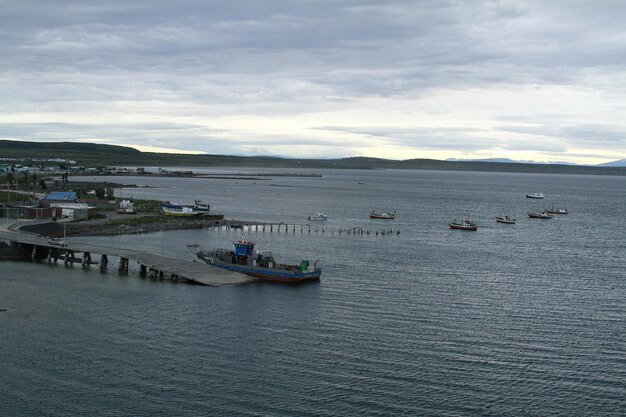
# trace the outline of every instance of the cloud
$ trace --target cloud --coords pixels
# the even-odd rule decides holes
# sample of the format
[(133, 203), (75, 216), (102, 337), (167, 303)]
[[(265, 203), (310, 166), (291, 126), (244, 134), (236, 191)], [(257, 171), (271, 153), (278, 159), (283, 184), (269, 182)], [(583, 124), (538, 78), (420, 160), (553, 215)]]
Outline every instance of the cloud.
[(454, 149), (466, 151), (471, 150), (477, 150), (491, 148), (498, 145), (498, 142), (481, 136), (479, 134), (487, 132), (483, 129), (469, 127), (463, 128), (430, 128), (391, 126), (381, 127), (353, 127), (327, 126), (325, 127), (316, 127), (315, 130), (322, 130), (332, 132), (346, 133), (374, 137), (384, 141), (388, 145), (421, 149)]
[[(532, 136), (541, 136), (561, 139), (562, 143), (567, 143), (571, 145), (590, 148), (611, 149), (618, 149), (626, 152), (626, 126), (614, 125), (603, 125), (581, 124), (579, 125), (552, 125), (548, 126), (544, 125), (528, 126), (499, 126), (494, 129), (504, 132), (510, 132), (519, 133)], [(566, 151), (561, 147), (555, 150)]]
[[(15, 124), (12, 136), (27, 140), (47, 140), (41, 129), (17, 128), (17, 124), (35, 123), (71, 140), (84, 140), (87, 133), (117, 143), (137, 143), (149, 137), (154, 146), (210, 151), (224, 137), (233, 142), (223, 149), (237, 153), (250, 152), (249, 142), (262, 138), (268, 142), (254, 149), (283, 153), (284, 140), (325, 155), (338, 151), (362, 152), (353, 142), (344, 148), (338, 140), (348, 133), (368, 138), (366, 146), (379, 139), (379, 145), (455, 151), (513, 151), (518, 146), (512, 135), (534, 136), (523, 146), (541, 153), (548, 146), (556, 152), (584, 154), (579, 148), (624, 150), (620, 139), (626, 92), (626, 31), (626, 5), (620, 1), (591, 2), (575, 0), (566, 4), (538, 1), (452, 1), (373, 0), (317, 1), (258, 0), (237, 2), (189, 0), (170, 2), (155, 0), (85, 2), (81, 0), (51, 1), (3, 0), (0, 27), (0, 123)], [(319, 126), (365, 126), (369, 124), (396, 126), (396, 131), (346, 131), (327, 129), (329, 137), (321, 139)], [(139, 127), (155, 120), (163, 121), (163, 133)], [(101, 120), (101, 125), (130, 124), (125, 131), (121, 125), (94, 132), (89, 128)], [(514, 119), (534, 122), (535, 128), (512, 127)], [(274, 134), (257, 128), (274, 122)], [(376, 120), (372, 120), (369, 106), (376, 99)], [(455, 132), (447, 128), (459, 125), (468, 126)], [(206, 130), (206, 125), (229, 132)], [(187, 123), (201, 127), (184, 129)], [(415, 126), (439, 126), (430, 130)], [(552, 137), (550, 145), (540, 138)], [(420, 115), (419, 121), (406, 115)]]

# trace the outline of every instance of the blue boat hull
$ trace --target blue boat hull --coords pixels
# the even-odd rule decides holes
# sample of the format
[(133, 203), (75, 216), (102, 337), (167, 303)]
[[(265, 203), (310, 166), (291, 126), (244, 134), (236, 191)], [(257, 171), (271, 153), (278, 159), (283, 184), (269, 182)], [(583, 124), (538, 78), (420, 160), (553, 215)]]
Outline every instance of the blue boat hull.
[(308, 272), (273, 269), (240, 265), (220, 263), (214, 263), (213, 265), (217, 267), (253, 276), (261, 279), (285, 283), (294, 283), (311, 280), (319, 280), (321, 275), (321, 269), (317, 269), (313, 271)]

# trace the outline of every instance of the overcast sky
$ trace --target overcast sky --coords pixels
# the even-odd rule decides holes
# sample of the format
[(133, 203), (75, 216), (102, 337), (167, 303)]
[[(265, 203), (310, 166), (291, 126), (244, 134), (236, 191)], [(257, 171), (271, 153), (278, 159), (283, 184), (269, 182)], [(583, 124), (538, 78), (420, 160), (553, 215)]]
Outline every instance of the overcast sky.
[(397, 159), (420, 158), (477, 158), (500, 157), (529, 160), (601, 163), (626, 157), (626, 0), (564, 1), (416, 1), (402, 0), (320, 1), (100, 0), (0, 0), (0, 138), (36, 141), (78, 141), (125, 145), (140, 149), (221, 154), (314, 157), (372, 156)]

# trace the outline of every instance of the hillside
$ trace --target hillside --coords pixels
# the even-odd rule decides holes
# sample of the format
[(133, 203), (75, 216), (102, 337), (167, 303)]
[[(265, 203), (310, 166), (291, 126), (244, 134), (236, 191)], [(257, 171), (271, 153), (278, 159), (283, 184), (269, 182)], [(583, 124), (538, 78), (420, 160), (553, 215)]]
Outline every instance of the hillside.
[(0, 140), (0, 158), (60, 158), (77, 161), (79, 165), (90, 166), (106, 165), (113, 166), (157, 166), (218, 167), (299, 168), (372, 169), (416, 169), (439, 170), (470, 171), (522, 172), (535, 173), (582, 174), (609, 175), (626, 175), (626, 167), (588, 166), (519, 163), (472, 161), (444, 161), (428, 159), (412, 159), (399, 161), (364, 157), (355, 157), (336, 159), (296, 159), (273, 157), (250, 157), (219, 155), (196, 155), (141, 152), (133, 148), (120, 146), (89, 143), (61, 142), (28, 142)]
[(602, 164), (598, 165), (600, 166), (607, 167), (626, 167), (626, 159), (620, 159), (622, 160), (618, 160)]

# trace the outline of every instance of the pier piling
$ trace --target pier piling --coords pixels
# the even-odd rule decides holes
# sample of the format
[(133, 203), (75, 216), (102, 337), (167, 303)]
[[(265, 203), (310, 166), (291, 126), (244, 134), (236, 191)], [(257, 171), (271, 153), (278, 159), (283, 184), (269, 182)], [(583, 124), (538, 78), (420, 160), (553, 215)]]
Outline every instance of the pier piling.
[(128, 258), (120, 257), (120, 260), (118, 268), (118, 272), (123, 273), (128, 273), (128, 267), (129, 261), (128, 263)]
[(89, 252), (85, 252), (83, 253), (82, 262), (82, 266), (89, 266), (91, 263), (91, 255)]
[(106, 254), (102, 254), (101, 256), (99, 265), (100, 271), (105, 271), (107, 267), (108, 262), (108, 258)]

